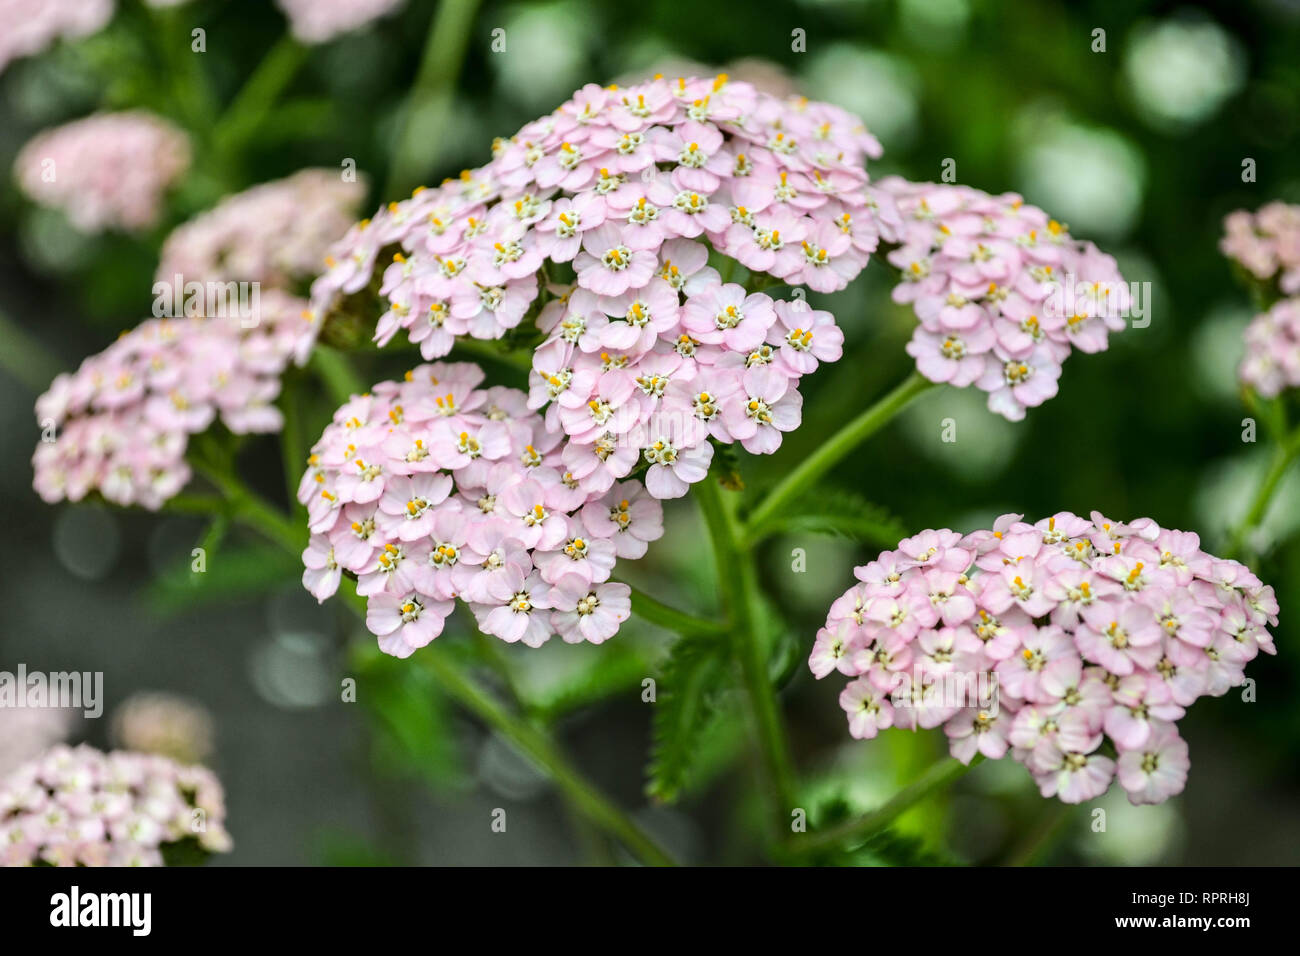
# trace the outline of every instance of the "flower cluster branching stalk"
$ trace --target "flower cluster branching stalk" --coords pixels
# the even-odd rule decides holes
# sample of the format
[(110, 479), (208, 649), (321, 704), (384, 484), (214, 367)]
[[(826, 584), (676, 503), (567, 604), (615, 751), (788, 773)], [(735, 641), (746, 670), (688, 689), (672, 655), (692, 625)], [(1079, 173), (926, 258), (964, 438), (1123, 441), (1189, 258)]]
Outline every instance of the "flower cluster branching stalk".
[[(1271, 416), (1265, 415), (1265, 421), (1271, 425), (1270, 432), (1275, 445), (1271, 461), (1240, 524), (1232, 531), (1224, 557), (1237, 560), (1247, 546), (1251, 534), (1261, 523), (1290, 465), (1300, 453), (1300, 427), (1292, 432), (1287, 423), (1284, 409), (1279, 402), (1275, 402)], [(1247, 404), (1255, 412), (1259, 403), (1253, 392), (1247, 395)]]
[(1300, 436), (1296, 436), (1276, 448), (1269, 466), (1244, 518), (1233, 534), (1230, 544), (1224, 556), (1230, 558), (1235, 558), (1241, 554), (1249, 536), (1259, 525), (1271, 502), (1290, 464), (1300, 452)]
[[(760, 602), (754, 548), (764, 539), (780, 511), (891, 419), (933, 383), (914, 373), (881, 399), (845, 425), (814, 454), (786, 476), (750, 513), (747, 520), (738, 520), (736, 503), (724, 495), (717, 481), (705, 480), (692, 488), (705, 521), (715, 556), (719, 589), (736, 662), (739, 666), (766, 782), (772, 816), (778, 833), (783, 831), (797, 802), (797, 787), (792, 758), (768, 664), (769, 652), (760, 627), (766, 611)], [(916, 794), (911, 802), (923, 798), (929, 789)]]
[(712, 542), (722, 603), (728, 618), (734, 655), (740, 667), (754, 731), (756, 735), (768, 788), (771, 810), (779, 825), (783, 826), (795, 804), (795, 786), (790, 752), (768, 668), (768, 656), (758, 628), (763, 610), (759, 604), (753, 556), (745, 542), (743, 529), (735, 519), (733, 503), (724, 500), (719, 484), (707, 478), (695, 486), (694, 491)]
[(784, 508), (809, 488), (865, 440), (885, 425), (915, 398), (936, 384), (913, 372), (896, 387), (849, 422), (781, 480), (776, 486), (747, 516), (747, 543), (755, 543), (761, 540)]
[(634, 586), (628, 585), (631, 590), (632, 612), (648, 622), (682, 635), (723, 635), (727, 629), (719, 623), (698, 618), (662, 602), (644, 593)]

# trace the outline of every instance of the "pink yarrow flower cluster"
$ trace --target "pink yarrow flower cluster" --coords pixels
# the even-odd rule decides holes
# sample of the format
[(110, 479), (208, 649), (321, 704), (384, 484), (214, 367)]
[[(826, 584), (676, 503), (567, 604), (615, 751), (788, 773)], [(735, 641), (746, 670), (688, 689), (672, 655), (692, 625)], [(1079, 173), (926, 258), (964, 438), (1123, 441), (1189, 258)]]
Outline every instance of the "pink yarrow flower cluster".
[(630, 588), (609, 579), (617, 558), (639, 558), (663, 532), (661, 507), (636, 480), (613, 483), (596, 492), (582, 485), (562, 457), (559, 436), (546, 431), (540, 415), (529, 412), (525, 393), (504, 387), (483, 388), (484, 371), (470, 363), (437, 363), (414, 368), (401, 383), (385, 382), (341, 407), (313, 450), (297, 496), (307, 508), (312, 536), (304, 555), (304, 585), (322, 602), (336, 591), (345, 572), (357, 579), (357, 591), (367, 598), (367, 624), (384, 652), (405, 658), (440, 635), (458, 597), (469, 606), (482, 632), (536, 648), (557, 633), (567, 642), (602, 643), (630, 616)]
[(160, 282), (172, 282), (178, 274), (188, 281), (246, 281), (284, 290), (315, 275), (329, 246), (347, 232), (366, 193), (363, 181), (345, 182), (336, 170), (309, 168), (280, 180), (260, 184), (222, 200), (217, 206), (175, 229), (165, 241), (156, 275)]
[(897, 208), (881, 216), (883, 238), (899, 244), (886, 258), (903, 272), (892, 298), (912, 307), (920, 323), (907, 347), (923, 377), (962, 388), (972, 385), (988, 393), (988, 409), (1014, 421), (1056, 394), (1063, 363), (1074, 348), (1091, 354), (1107, 348), (1109, 333), (1124, 329), (1130, 296), (1113, 259), (1089, 243), (1073, 239), (1063, 226), (1012, 193), (996, 197), (965, 185), (915, 184), (891, 176), (873, 187), (883, 212), (892, 202)]
[(0, 780), (0, 862), (4, 865), (163, 866), (163, 847), (193, 838), (207, 852), (227, 852), (232, 842), (225, 828), (224, 792), (212, 772), (200, 766), (183, 766), (161, 756), (119, 751), (104, 753), (87, 746), (57, 746), (42, 756), (27, 763)]
[(1285, 389), (1300, 387), (1300, 296), (1277, 301), (1268, 311), (1258, 315), (1252, 320), (1245, 332), (1245, 354), (1238, 370), (1239, 380), (1266, 398), (1274, 398)]
[(945, 529), (924, 531), (854, 572), (859, 582), (836, 601), (816, 640), (809, 665), (819, 679), (835, 671), (853, 679), (839, 697), (854, 738), (871, 738), (887, 727), (944, 728), (953, 756), (967, 763), (978, 753), (995, 760), (1009, 754), (1031, 771), (1043, 795), (1074, 804), (1100, 797), (1116, 777), (1132, 803), (1158, 803), (1183, 790), (1189, 766), (1187, 745), (1178, 735), (1176, 722), (1200, 695), (1220, 696), (1244, 681), (1244, 666), (1260, 652), (1276, 653), (1268, 628), (1278, 623), (1275, 593), (1242, 564), (1204, 553), (1196, 534), (1162, 529), (1147, 517), (1124, 525), (1094, 512), (1089, 520), (1064, 512), (1031, 525), (1013, 514), (1000, 517), (992, 528), (963, 536)]
[(1277, 276), (1280, 290), (1287, 295), (1300, 295), (1300, 206), (1273, 201), (1254, 213), (1244, 210), (1237, 210), (1227, 216), (1224, 222), (1225, 234), (1220, 243), (1221, 253), (1240, 264), (1259, 280), (1269, 280)]
[(44, 433), (33, 457), (35, 489), (46, 502), (78, 501), (95, 491), (115, 504), (157, 509), (187, 483), (191, 472), (184, 458), (189, 436), (208, 428), (217, 418), (234, 433), (276, 432), (282, 425), (281, 413), (272, 403), (279, 393), (281, 373), (315, 338), (303, 301), (272, 290), (260, 297), (260, 314), (248, 329), (240, 318), (151, 319), (127, 333), (102, 352), (85, 360), (76, 372), (60, 374), (36, 403), (36, 417)]
[[(313, 292), (313, 309), (326, 314), (337, 296), (358, 291), (382, 268), (380, 291), (388, 305), (375, 334), (381, 345), (403, 330), (429, 360), (448, 354), (457, 336), (498, 339), (533, 314), (546, 338), (535, 354), (528, 406), (546, 409), (547, 429), (567, 437), (566, 464), (587, 488), (601, 492), (645, 460), (646, 485), (657, 498), (677, 497), (705, 474), (713, 451), (708, 439), (740, 443), (752, 453), (772, 453), (802, 416), (799, 377), (841, 356), (843, 336), (829, 313), (810, 309), (802, 299), (779, 302), (756, 288), (764, 282), (805, 286), (824, 293), (842, 289), (865, 266), (879, 239), (863, 161), (881, 150), (859, 121), (833, 105), (776, 98), (721, 75), (714, 79), (658, 79), (625, 89), (588, 85), (555, 112), (496, 142), (490, 164), (382, 210), (341, 241)], [(750, 278), (747, 286), (728, 277), (738, 262)], [(721, 256), (722, 273), (709, 264), (711, 249)]]
[(113, 0), (0, 0), (0, 73), (15, 59), (41, 53), (61, 39), (75, 39), (98, 32), (111, 19), (114, 8)]
[(1254, 213), (1237, 210), (1225, 218), (1225, 235), (1220, 244), (1220, 250), (1260, 280), (1267, 282), (1276, 278), (1280, 292), (1286, 297), (1253, 319), (1245, 332), (1245, 355), (1238, 371), (1239, 380), (1266, 398), (1274, 398), (1285, 389), (1300, 386), (1300, 206), (1271, 202)]
[(22, 190), (36, 203), (61, 210), (77, 230), (90, 234), (106, 230), (141, 231), (154, 226), (160, 218), (164, 194), (190, 166), (191, 152), (185, 133), (164, 120), (143, 110), (95, 114), (40, 133), (22, 148), (15, 162), (15, 176)]

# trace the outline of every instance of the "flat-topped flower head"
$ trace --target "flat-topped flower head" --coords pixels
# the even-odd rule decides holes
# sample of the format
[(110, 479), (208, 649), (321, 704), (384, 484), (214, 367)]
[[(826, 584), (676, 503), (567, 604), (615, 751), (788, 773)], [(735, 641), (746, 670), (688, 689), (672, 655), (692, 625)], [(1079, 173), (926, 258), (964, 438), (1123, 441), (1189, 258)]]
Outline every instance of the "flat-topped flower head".
[[(724, 76), (709, 79), (659, 78), (623, 89), (586, 86), (555, 113), (495, 142), (490, 163), (385, 207), (335, 245), (312, 292), (313, 311), (325, 322), (343, 297), (360, 292), (382, 270), (377, 289), (384, 302), (374, 337), (382, 346), (403, 330), (429, 361), (447, 355), (459, 335), (494, 340), (533, 316), (545, 338), (535, 351), (528, 407), (546, 410), (546, 430), (581, 448), (566, 458), (572, 480), (598, 491), (644, 466), (653, 495), (678, 496), (704, 475), (708, 442), (743, 441), (752, 453), (770, 453), (799, 418), (797, 381), (823, 363), (840, 359), (843, 337), (830, 313), (748, 290), (739, 280), (725, 282), (710, 261), (711, 250), (746, 267), (754, 280), (805, 283), (816, 291), (840, 290), (860, 272), (881, 236), (863, 164), (880, 146), (852, 117), (829, 105), (776, 98)], [(662, 419), (681, 415), (681, 389), (710, 369), (726, 370), (718, 386), (709, 385), (705, 428), (661, 428)], [(770, 366), (765, 396), (744, 395), (737, 376), (752, 365)], [(779, 406), (775, 418), (765, 410), (768, 399)]]
[(293, 289), (293, 285), (317, 276), (328, 248), (347, 232), (365, 195), (365, 182), (359, 179), (346, 183), (334, 169), (304, 169), (286, 178), (261, 184), (223, 199), (219, 204), (172, 231), (163, 245), (156, 277), (159, 282), (172, 283), (178, 275), (186, 282), (259, 282), (263, 288)]
[(160, 221), (165, 193), (190, 166), (191, 150), (185, 134), (165, 120), (143, 110), (112, 113), (98, 113), (40, 133), (23, 147), (15, 161), (14, 174), (24, 193), (38, 204), (60, 209), (77, 230), (87, 233), (115, 230), (134, 232), (146, 230)]
[(1225, 234), (1220, 243), (1220, 251), (1260, 281), (1277, 280), (1280, 291), (1286, 295), (1300, 295), (1300, 206), (1273, 201), (1253, 213), (1239, 209), (1226, 217), (1224, 223)]
[(357, 580), (357, 591), (367, 598), (367, 625), (386, 653), (405, 658), (440, 635), (457, 599), (466, 603), (486, 633), (536, 647), (558, 632), (567, 640), (606, 641), (627, 616), (625, 586), (608, 584), (617, 557), (640, 557), (663, 530), (661, 505), (637, 481), (583, 483), (573, 472), (588, 463), (566, 461), (566, 449), (546, 429), (541, 416), (527, 410), (526, 394), (502, 387), (482, 388), (484, 372), (470, 363), (437, 363), (413, 368), (402, 382), (383, 382), (341, 407), (313, 449), (298, 497), (307, 507), (312, 535), (304, 556), (304, 586), (322, 602), (335, 592), (344, 574)]
[(1089, 520), (1064, 511), (1033, 525), (1006, 514), (989, 530), (960, 535), (948, 530), (921, 532), (855, 572), (859, 582), (836, 601), (815, 642), (808, 665), (819, 679), (835, 671), (852, 679), (841, 696), (852, 737), (869, 738), (888, 727), (943, 727), (954, 756), (967, 763), (978, 753), (995, 760), (1009, 754), (1029, 770), (1043, 794), (1074, 804), (1101, 796), (1116, 776), (1133, 803), (1158, 803), (1182, 790), (1188, 773), (1187, 745), (1178, 737), (1176, 722), (1199, 696), (1220, 696), (1244, 681), (1244, 665), (1261, 651), (1276, 653), (1267, 629), (1277, 624), (1275, 594), (1238, 562), (1220, 560), (1201, 551), (1195, 534), (1160, 529), (1150, 518), (1122, 524), (1094, 512)]
[(1300, 296), (1279, 301), (1266, 312), (1256, 315), (1245, 331), (1245, 354), (1237, 372), (1240, 381), (1266, 398), (1274, 398), (1286, 389), (1300, 387)]
[[(304, 302), (270, 289), (260, 297), (259, 314), (255, 323), (245, 323), (240, 317), (153, 319), (126, 333), (104, 351), (85, 360), (76, 372), (59, 375), (36, 403), (36, 419), (46, 434), (33, 455), (34, 487), (46, 502), (77, 501), (95, 493), (116, 504), (157, 509), (186, 485), (191, 473), (184, 457), (190, 435), (203, 431), (217, 418), (235, 434), (277, 432), (283, 421), (274, 403), (283, 371), (303, 354)], [(317, 493), (331, 488), (312, 480)]]
[(892, 176), (870, 187), (879, 206), (895, 207), (879, 218), (882, 238), (897, 245), (886, 258), (901, 271), (901, 281), (894, 291), (894, 300), (911, 305), (920, 322), (907, 348), (923, 377), (961, 387), (973, 385), (989, 394), (989, 409), (1013, 421), (1056, 394), (1062, 364), (1074, 349), (1092, 353), (1106, 348), (1109, 333), (1124, 329), (1130, 295), (1113, 259), (1086, 242), (1073, 239), (1064, 226), (1013, 194), (993, 196), (967, 186), (911, 183)]

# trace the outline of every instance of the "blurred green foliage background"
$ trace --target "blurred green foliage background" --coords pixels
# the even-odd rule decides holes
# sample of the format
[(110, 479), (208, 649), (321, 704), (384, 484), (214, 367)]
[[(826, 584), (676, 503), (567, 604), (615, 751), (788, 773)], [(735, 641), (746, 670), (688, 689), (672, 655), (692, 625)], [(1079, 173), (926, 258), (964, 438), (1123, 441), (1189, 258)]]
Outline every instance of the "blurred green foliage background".
[[(486, 3), (465, 5), (464, 60), (445, 101), (419, 104), (433, 123), (416, 156), (429, 182), (486, 161), (492, 136), (507, 136), (588, 81), (719, 70), (834, 102), (861, 114), (887, 151), (871, 172), (935, 180), (951, 158), (959, 181), (995, 192), (1014, 189), (1117, 257), (1128, 280), (1150, 283), (1149, 326), (1114, 337), (1109, 352), (1068, 362), (1058, 396), (1015, 425), (989, 414), (975, 390), (935, 389), (837, 471), (835, 482), (892, 512), (903, 529), (976, 527), (1009, 510), (1036, 518), (1063, 508), (1199, 531), (1212, 551), (1245, 507), (1268, 450), (1245, 442), (1234, 371), (1252, 305), (1216, 248), (1225, 212), (1300, 197), (1300, 1), (1226, 0), (1196, 5), (1125, 0), (805, 0)], [(12, 65), (0, 78), (0, 169), (36, 131), (103, 107), (145, 105), (182, 123), (197, 137), (197, 165), (154, 236), (80, 237), (60, 218), (0, 188), (0, 312), (40, 347), (31, 353), (8, 341), (0, 391), (6, 445), (0, 665), (105, 670), (109, 704), (140, 688), (169, 688), (200, 701), (217, 717), (217, 768), (230, 794), (231, 863), (369, 862), (526, 863), (620, 858), (574, 821), (517, 754), (453, 712), (420, 662), (386, 660), (332, 607), (319, 608), (297, 583), (299, 567), (233, 532), (222, 541), (200, 588), (188, 572), (189, 550), (206, 531), (193, 519), (42, 505), (31, 490), (32, 372), (71, 367), (148, 314), (157, 249), (168, 229), (229, 192), (309, 166), (355, 161), (381, 202), (407, 102), (437, 4), (410, 0), (398, 14), (308, 53), (300, 72), (235, 151), (215, 142), (220, 111), (285, 30), (272, 3), (199, 0), (158, 16), (129, 1), (103, 34)], [(1097, 834), (1088, 815), (1041, 800), (1018, 764), (986, 765), (902, 821), (901, 835), (860, 861), (1296, 864), (1300, 845), (1300, 618), (1293, 606), (1300, 587), (1300, 475), (1292, 472), (1268, 515), (1257, 571), (1277, 588), (1283, 611), (1276, 658), (1253, 663), (1258, 700), (1202, 699), (1182, 724), (1194, 764), (1186, 794), (1162, 807), (1131, 809), (1120, 794), (1103, 799), (1110, 825)], [(670, 635), (634, 621), (607, 647), (487, 648), (466, 632), (445, 634), (493, 667), (505, 661), (537, 721), (555, 723), (578, 763), (687, 860), (753, 861), (754, 779), (734, 701), (722, 700), (686, 792), (674, 806), (652, 805), (642, 792), (652, 727), (640, 680), (659, 674)], [(785, 643), (799, 663), (782, 698), (814, 817), (877, 804), (942, 751), (942, 736), (894, 731), (866, 744), (849, 740), (832, 681), (819, 687), (801, 664), (828, 606), (878, 548), (802, 532), (768, 543), (761, 584), (788, 615)], [(915, 320), (888, 300), (888, 276), (873, 266), (849, 289), (825, 301), (847, 333), (846, 359), (806, 382), (805, 422), (774, 457), (741, 460), (745, 483), (761, 488), (910, 370), (903, 347)], [(706, 611), (714, 591), (690, 499), (669, 507), (668, 533), (628, 575), (652, 593)], [(284, 487), (273, 440), (252, 444), (241, 467), (269, 495)], [(405, 362), (379, 353), (360, 359), (367, 381), (393, 376)], [(491, 835), (489, 812), (511, 807), (509, 836)], [(357, 677), (359, 704), (338, 703), (338, 681)], [(207, 29), (207, 53), (188, 53), (191, 26)], [(958, 442), (940, 441), (943, 419), (956, 419)], [(792, 571), (792, 549), (806, 549), (807, 572)], [(1242, 182), (1244, 159), (1254, 159), (1258, 181)], [(320, 396), (311, 430), (332, 410)]]

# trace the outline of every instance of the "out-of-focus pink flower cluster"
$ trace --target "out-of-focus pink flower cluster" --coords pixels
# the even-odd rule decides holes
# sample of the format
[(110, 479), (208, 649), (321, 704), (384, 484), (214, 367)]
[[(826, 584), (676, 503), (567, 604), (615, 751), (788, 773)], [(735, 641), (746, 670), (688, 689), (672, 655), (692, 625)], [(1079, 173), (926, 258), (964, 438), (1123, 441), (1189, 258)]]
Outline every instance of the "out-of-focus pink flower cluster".
[(290, 29), (294, 37), (305, 44), (320, 44), (357, 29), (401, 6), (404, 0), (276, 0), (289, 20)]
[(94, 491), (115, 504), (158, 508), (184, 486), (191, 474), (184, 457), (190, 435), (204, 430), (218, 417), (234, 433), (273, 432), (282, 426), (282, 415), (272, 403), (280, 391), (280, 375), (292, 360), (302, 361), (315, 339), (315, 328), (302, 301), (275, 290), (260, 296), (259, 316), (149, 320), (126, 334), (102, 352), (85, 360), (76, 372), (60, 374), (36, 404), (36, 417), (45, 434), (33, 457), (36, 490), (46, 502), (77, 501)]
[(84, 745), (74, 748), (59, 746), (0, 779), (0, 863), (9, 866), (37, 864), (103, 866), (163, 866), (162, 847), (192, 838), (207, 852), (227, 852), (232, 842), (225, 828), (224, 792), (217, 778), (204, 767), (180, 765), (164, 757), (119, 751), (106, 754)]
[(0, 0), (0, 73), (12, 60), (42, 52), (61, 39), (75, 39), (98, 32), (111, 18), (114, 10), (113, 0)]
[(616, 558), (639, 558), (662, 533), (662, 508), (636, 480), (593, 487), (578, 480), (559, 454), (560, 437), (547, 431), (521, 391), (502, 387), (480, 388), (485, 373), (471, 363), (437, 363), (414, 368), (401, 383), (385, 382), (341, 407), (313, 450), (297, 496), (307, 506), (312, 537), (304, 556), (304, 585), (322, 602), (336, 591), (344, 570), (356, 575), (358, 592), (367, 597), (367, 624), (386, 653), (405, 658), (438, 636), (458, 597), (468, 603), (484, 633), (536, 647), (557, 633), (566, 641), (600, 643), (613, 635), (630, 613), (630, 588), (609, 580)]
[(192, 155), (185, 133), (164, 120), (143, 110), (95, 114), (43, 132), (24, 145), (15, 162), (15, 175), (22, 190), (36, 203), (61, 210), (79, 231), (93, 233), (109, 229), (138, 232), (158, 223), (166, 190), (188, 169)]
[(304, 169), (284, 179), (263, 183), (230, 197), (171, 232), (163, 247), (156, 278), (171, 283), (176, 275), (200, 281), (250, 281), (282, 289), (315, 276), (328, 247), (349, 229), (366, 192), (362, 181), (345, 182), (337, 171), (326, 169)]
[(1300, 387), (1300, 206), (1271, 202), (1254, 213), (1241, 209), (1225, 217), (1225, 235), (1220, 244), (1221, 251), (1264, 283), (1276, 278), (1281, 294), (1288, 296), (1254, 318), (1245, 332), (1245, 355), (1238, 369), (1239, 381), (1267, 398), (1276, 397), (1283, 389)]
[(1064, 360), (1075, 347), (1090, 354), (1107, 348), (1109, 331), (1122, 331), (1131, 297), (1113, 258), (1100, 252), (1093, 244), (1073, 239), (1062, 225), (1013, 194), (994, 196), (962, 185), (916, 184), (891, 176), (874, 187), (877, 194), (896, 203), (899, 220), (882, 217), (882, 235), (899, 245), (887, 259), (901, 270), (903, 280), (894, 290), (893, 299), (911, 305), (920, 322), (907, 349), (927, 379), (960, 387), (973, 385), (989, 394), (988, 408), (1012, 421), (1056, 394)]
[[(380, 292), (389, 301), (375, 334), (381, 345), (403, 330), (429, 360), (449, 353), (456, 336), (499, 339), (534, 309), (546, 340), (535, 352), (529, 406), (547, 409), (547, 427), (569, 439), (566, 463), (583, 481), (598, 471), (604, 484), (628, 474), (643, 454), (650, 467), (646, 485), (657, 498), (677, 497), (705, 474), (713, 451), (708, 437), (769, 454), (801, 419), (800, 376), (841, 355), (842, 335), (829, 313), (813, 310), (800, 298), (781, 303), (754, 288), (764, 276), (825, 292), (841, 289), (865, 266), (878, 238), (863, 162), (881, 150), (858, 120), (835, 106), (798, 99), (783, 101), (721, 76), (714, 79), (657, 80), (624, 89), (588, 85), (554, 113), (495, 143), (492, 163), (383, 209), (342, 240), (313, 290), (313, 309), (326, 314), (337, 297), (368, 285), (381, 252), (399, 251), (383, 265)], [(711, 246), (728, 276), (738, 262), (754, 280), (748, 289), (708, 264)], [(575, 277), (572, 283), (549, 282), (563, 272)]]
[(1269, 280), (1277, 276), (1281, 291), (1287, 295), (1300, 295), (1300, 207), (1278, 201), (1267, 204), (1254, 213), (1244, 210), (1237, 210), (1227, 216), (1224, 222), (1225, 234), (1220, 243), (1220, 252), (1237, 262), (1260, 280)]
[(953, 756), (967, 763), (979, 752), (995, 760), (1009, 753), (1032, 773), (1043, 795), (1076, 804), (1102, 795), (1116, 776), (1133, 803), (1157, 803), (1182, 790), (1189, 766), (1187, 746), (1174, 724), (1201, 695), (1220, 696), (1244, 681), (1244, 666), (1261, 651), (1276, 653), (1267, 626), (1278, 623), (1275, 593), (1242, 564), (1205, 554), (1196, 534), (1162, 529), (1147, 518), (1123, 525), (1094, 512), (1089, 520), (1064, 512), (1032, 525), (1006, 514), (992, 528), (963, 536), (948, 530), (926, 530), (855, 571), (859, 582), (834, 603), (809, 660), (819, 679), (836, 670), (854, 679), (839, 697), (854, 738), (872, 738), (884, 727), (945, 728)]
[(1258, 315), (1252, 320), (1245, 332), (1245, 355), (1238, 371), (1240, 381), (1266, 398), (1276, 397), (1283, 389), (1300, 387), (1300, 296), (1277, 301), (1268, 311)]

